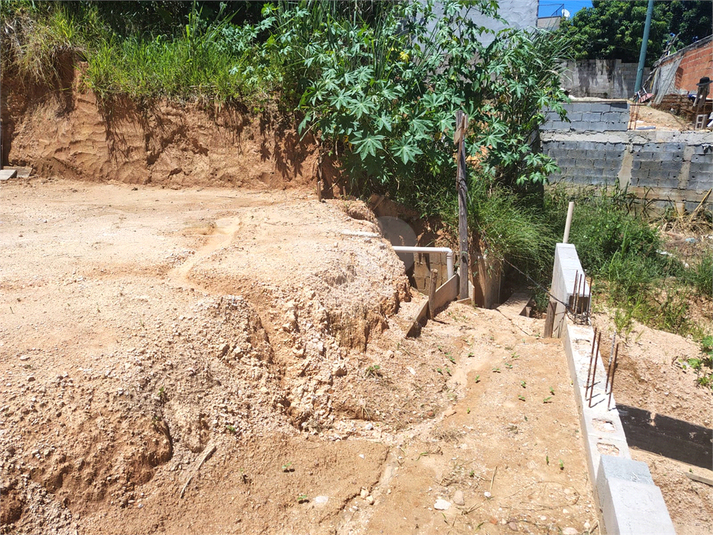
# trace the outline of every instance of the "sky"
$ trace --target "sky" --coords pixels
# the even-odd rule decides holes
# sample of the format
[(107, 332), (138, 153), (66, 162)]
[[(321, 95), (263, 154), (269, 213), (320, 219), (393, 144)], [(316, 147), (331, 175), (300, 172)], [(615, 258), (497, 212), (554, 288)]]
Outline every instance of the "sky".
[(582, 8), (591, 7), (592, 5), (591, 0), (540, 0), (539, 16), (542, 17), (550, 15), (563, 6), (566, 9), (573, 15)]
[(583, 8), (589, 7), (593, 6), (591, 0), (565, 0), (561, 3), (563, 3), (566, 9), (573, 15), (578, 11)]

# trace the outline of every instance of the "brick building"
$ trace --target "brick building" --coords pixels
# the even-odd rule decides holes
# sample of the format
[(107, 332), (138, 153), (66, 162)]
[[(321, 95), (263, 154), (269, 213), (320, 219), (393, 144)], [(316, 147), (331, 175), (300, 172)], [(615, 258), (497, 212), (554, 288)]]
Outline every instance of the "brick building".
[(699, 80), (704, 77), (713, 78), (713, 36), (708, 36), (660, 60), (655, 66), (657, 73), (654, 81), (652, 93), (659, 98), (669, 94), (679, 94), (696, 93)]

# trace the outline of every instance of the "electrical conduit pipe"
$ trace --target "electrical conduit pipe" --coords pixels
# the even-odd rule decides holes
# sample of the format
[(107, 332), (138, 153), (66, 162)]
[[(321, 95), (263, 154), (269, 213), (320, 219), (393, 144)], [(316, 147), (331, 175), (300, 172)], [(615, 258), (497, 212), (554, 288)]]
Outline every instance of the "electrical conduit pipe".
[(450, 248), (444, 247), (429, 247), (407, 246), (393, 246), (394, 251), (398, 253), (421, 253), (425, 254), (434, 253), (446, 253), (447, 257), (447, 277), (449, 281), (454, 275), (454, 253)]

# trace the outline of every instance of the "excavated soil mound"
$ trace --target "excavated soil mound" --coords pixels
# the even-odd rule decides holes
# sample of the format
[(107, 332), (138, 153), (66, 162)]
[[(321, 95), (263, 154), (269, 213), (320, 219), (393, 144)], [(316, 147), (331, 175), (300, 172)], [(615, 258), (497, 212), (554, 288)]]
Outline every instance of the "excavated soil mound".
[[(376, 226), (347, 217), (341, 202), (319, 203), (298, 192), (186, 191), (100, 186), (83, 183), (9, 183), (3, 188), (2, 235), (3, 270), (0, 285), (4, 307), (0, 324), (0, 370), (3, 376), (0, 449), (2, 453), (3, 533), (72, 532), (74, 522), (104, 502), (124, 509), (143, 497), (140, 489), (155, 478), (180, 486), (181, 467), (193, 466), (212, 446), (220, 445), (219, 461), (235, 443), (251, 444), (263, 437), (281, 444), (303, 431), (316, 434), (349, 408), (334, 409), (332, 395), (359, 370), (350, 352), (360, 355), (368, 340), (384, 328), (387, 320), (409, 296), (408, 282), (399, 259), (383, 240), (354, 235)], [(372, 485), (379, 462), (355, 475), (358, 485)], [(384, 457), (383, 446), (353, 444), (360, 453)], [(286, 445), (283, 462), (297, 462)], [(308, 461), (318, 467), (324, 451)]]

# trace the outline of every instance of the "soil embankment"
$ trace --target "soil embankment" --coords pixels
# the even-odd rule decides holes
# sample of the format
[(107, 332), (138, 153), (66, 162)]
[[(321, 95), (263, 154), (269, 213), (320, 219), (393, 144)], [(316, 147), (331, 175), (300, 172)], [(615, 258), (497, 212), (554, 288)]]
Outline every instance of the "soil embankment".
[[(134, 184), (149, 184), (172, 187), (221, 186), (281, 189), (315, 184), (320, 160), (317, 145), (309, 134), (304, 139), (296, 132), (293, 121), (275, 110), (251, 113), (242, 105), (215, 106), (157, 101), (140, 105), (122, 96), (101, 102), (93, 93), (79, 90), (80, 82), (73, 80), (69, 86), (56, 93), (10, 84), (2, 109), (3, 117), (4, 160), (6, 165), (30, 166), (41, 176), (94, 181), (115, 181)], [(331, 166), (325, 165), (323, 171), (327, 182), (333, 174)]]

